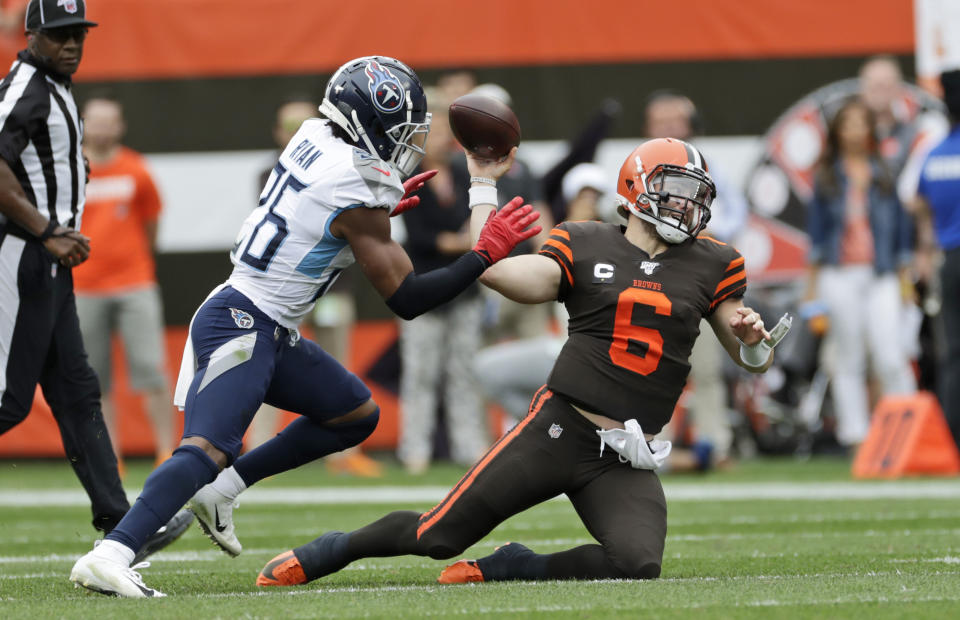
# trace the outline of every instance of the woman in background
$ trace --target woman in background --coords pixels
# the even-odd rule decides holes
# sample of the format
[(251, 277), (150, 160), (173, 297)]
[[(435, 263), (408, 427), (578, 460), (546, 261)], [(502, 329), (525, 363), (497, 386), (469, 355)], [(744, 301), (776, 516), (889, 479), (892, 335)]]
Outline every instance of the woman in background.
[(808, 230), (811, 242), (806, 301), (822, 301), (829, 319), (831, 391), (837, 418), (836, 438), (842, 446), (857, 447), (867, 436), (869, 417), (867, 389), (867, 352), (884, 395), (916, 391), (915, 378), (908, 363), (901, 326), (902, 300), (912, 289), (907, 271), (912, 249), (912, 226), (897, 197), (893, 177), (878, 152), (873, 113), (860, 99), (851, 99), (840, 108), (828, 126), (827, 144), (815, 173), (814, 195), (808, 210)]

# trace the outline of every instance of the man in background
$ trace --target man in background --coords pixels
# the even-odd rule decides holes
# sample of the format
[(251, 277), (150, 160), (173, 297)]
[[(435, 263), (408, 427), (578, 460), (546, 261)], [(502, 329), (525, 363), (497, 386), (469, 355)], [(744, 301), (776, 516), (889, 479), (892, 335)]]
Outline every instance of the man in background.
[[(550, 310), (546, 304), (536, 305), (520, 304), (483, 288), (481, 292), (485, 304), (486, 326), (484, 341), (489, 345), (511, 340), (547, 337), (550, 332)], [(516, 196), (521, 196), (541, 214), (541, 220), (544, 231), (528, 243), (518, 245), (513, 255), (535, 253), (548, 238), (548, 232), (552, 226), (552, 211), (543, 196), (543, 186), (540, 180), (525, 162), (518, 158), (498, 183), (498, 198), (502, 204)], [(498, 84), (484, 83), (475, 87), (470, 93), (487, 96), (498, 100), (508, 107), (513, 107), (513, 101), (509, 92)], [(464, 176), (469, 176), (466, 172), (466, 158), (458, 155), (454, 164)]]
[(112, 358), (112, 338), (115, 334), (121, 337), (132, 390), (144, 396), (145, 407), (153, 428), (157, 465), (169, 457), (174, 445), (172, 396), (166, 374), (165, 338), (161, 298), (156, 278), (154, 257), (161, 204), (159, 193), (142, 156), (121, 143), (126, 129), (122, 103), (107, 95), (92, 97), (83, 107), (85, 134), (83, 151), (90, 164), (90, 178), (82, 230), (97, 248), (88, 261), (75, 270), (74, 278), (80, 327), (90, 363), (100, 379), (103, 413), (123, 473), (122, 451), (114, 401), (110, 395), (113, 375)]
[[(397, 455), (407, 472), (416, 475), (425, 473), (433, 458), (434, 435), (439, 427), (440, 405), (442, 401), (451, 460), (469, 466), (489, 445), (479, 389), (472, 370), (475, 357), (480, 346), (483, 303), (478, 286), (471, 285), (453, 300), (400, 325), (400, 346), (401, 360), (400, 397), (401, 413)], [(471, 246), (468, 228), (470, 214), (468, 193), (469, 177), (465, 164), (459, 168), (454, 161), (462, 158), (450, 128), (448, 118), (449, 101), (438, 88), (428, 93), (433, 121), (420, 168), (437, 172), (419, 192), (420, 205), (401, 216), (408, 234), (404, 246), (417, 272), (447, 267)]]
[[(728, 397), (723, 375), (723, 350), (717, 338), (712, 334), (707, 321), (703, 320), (700, 326), (700, 335), (695, 342), (690, 359), (691, 366), (690, 379), (693, 384), (692, 396), (688, 401), (696, 438), (692, 459), (683, 451), (675, 450), (670, 462), (675, 471), (693, 468), (704, 469), (729, 462), (733, 434), (727, 411)], [(702, 122), (695, 105), (688, 97), (676, 91), (660, 90), (653, 93), (648, 97), (645, 109), (646, 135), (650, 138), (675, 138), (686, 141), (695, 141), (696, 136), (702, 133)], [(748, 212), (747, 204), (740, 191), (727, 182), (706, 153), (712, 177), (717, 187), (717, 196), (711, 208), (711, 216), (705, 234), (724, 242), (731, 242), (734, 236), (744, 227)]]

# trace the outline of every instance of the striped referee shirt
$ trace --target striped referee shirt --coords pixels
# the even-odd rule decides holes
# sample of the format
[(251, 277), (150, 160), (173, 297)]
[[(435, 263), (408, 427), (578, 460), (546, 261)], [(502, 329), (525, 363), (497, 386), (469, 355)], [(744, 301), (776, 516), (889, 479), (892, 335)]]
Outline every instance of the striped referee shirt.
[(85, 196), (85, 169), (81, 148), (82, 126), (72, 93), (70, 78), (44, 69), (27, 50), (19, 53), (8, 74), (0, 83), (0, 155), (9, 165), (30, 202), (51, 221), (79, 230)]

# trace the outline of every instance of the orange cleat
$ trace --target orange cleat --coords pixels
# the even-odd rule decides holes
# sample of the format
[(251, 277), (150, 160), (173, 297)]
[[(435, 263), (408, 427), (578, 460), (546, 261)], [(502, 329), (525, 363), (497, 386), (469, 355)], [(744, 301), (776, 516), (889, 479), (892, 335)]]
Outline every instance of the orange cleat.
[(458, 584), (484, 581), (483, 575), (476, 562), (472, 560), (460, 560), (444, 569), (436, 581), (441, 584)]
[(360, 477), (373, 478), (382, 477), (382, 465), (377, 461), (365, 455), (359, 450), (348, 450), (347, 452), (336, 455), (327, 456), (326, 465), (329, 471), (334, 473), (350, 475)]
[(289, 586), (305, 584), (308, 580), (298, 559), (291, 550), (280, 554), (267, 563), (258, 576), (256, 582), (256, 586)]

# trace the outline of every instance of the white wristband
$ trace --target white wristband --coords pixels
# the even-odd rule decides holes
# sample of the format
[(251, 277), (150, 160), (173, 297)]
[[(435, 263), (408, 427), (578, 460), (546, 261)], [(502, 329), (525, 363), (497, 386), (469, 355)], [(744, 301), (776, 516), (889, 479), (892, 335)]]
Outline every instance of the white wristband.
[(490, 185), (496, 187), (497, 182), (493, 179), (485, 177), (473, 176), (469, 178), (471, 183), (480, 183)]
[(498, 196), (496, 187), (488, 185), (478, 185), (469, 188), (469, 208), (472, 209), (478, 205), (488, 205), (497, 206)]
[(740, 351), (740, 355), (741, 359), (745, 365), (751, 368), (758, 368), (764, 366), (767, 362), (773, 348), (764, 341), (761, 341), (753, 345), (747, 346), (741, 340)]

